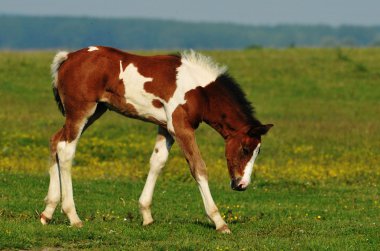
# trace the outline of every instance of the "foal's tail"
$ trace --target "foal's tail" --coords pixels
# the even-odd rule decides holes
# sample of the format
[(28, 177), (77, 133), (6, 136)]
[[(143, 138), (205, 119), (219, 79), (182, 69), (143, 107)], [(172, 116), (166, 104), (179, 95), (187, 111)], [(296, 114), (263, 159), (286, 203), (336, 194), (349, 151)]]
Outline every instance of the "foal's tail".
[(61, 65), (68, 57), (68, 52), (64, 51), (59, 51), (55, 56), (51, 65), (51, 72), (53, 79), (53, 93), (57, 104), (59, 109), (64, 116), (65, 116), (65, 112), (63, 104), (59, 94), (58, 87), (58, 72)]

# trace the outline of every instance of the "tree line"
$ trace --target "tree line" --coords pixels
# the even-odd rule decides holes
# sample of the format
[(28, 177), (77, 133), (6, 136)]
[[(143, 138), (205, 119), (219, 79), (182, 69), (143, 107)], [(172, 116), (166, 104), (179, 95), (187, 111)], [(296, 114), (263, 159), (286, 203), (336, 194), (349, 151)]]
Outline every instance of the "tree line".
[(106, 45), (126, 49), (184, 49), (188, 48), (201, 49), (232, 49), (270, 47), (280, 48), (287, 47), (309, 47), (380, 46), (380, 26), (352, 26), (348, 25), (336, 27), (324, 25), (286, 25), (264, 26), (243, 25), (224, 23), (198, 23), (163, 20), (128, 18), (109, 18), (69, 17), (47, 17), (15, 16), (1, 15), (0, 20), (0, 49), (48, 49), (65, 48), (72, 49), (84, 47), (91, 45)]

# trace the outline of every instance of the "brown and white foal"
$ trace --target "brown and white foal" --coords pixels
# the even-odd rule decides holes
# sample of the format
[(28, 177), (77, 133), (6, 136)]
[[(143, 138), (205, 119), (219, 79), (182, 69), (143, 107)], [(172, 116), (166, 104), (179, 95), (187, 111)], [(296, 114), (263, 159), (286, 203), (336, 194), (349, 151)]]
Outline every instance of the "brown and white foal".
[[(158, 124), (158, 133), (155, 146), (150, 159), (150, 169), (147, 180), (139, 200), (140, 208), (143, 218), (143, 226), (153, 222), (150, 208), (156, 180), (167, 159), (172, 144), (177, 141), (189, 164), (191, 173), (198, 184), (207, 215), (215, 224), (217, 231), (229, 233), (229, 229), (218, 211), (210, 192), (205, 164), (202, 158), (196, 142), (194, 131), (203, 120), (220, 133), (225, 140), (226, 146), (225, 150), (232, 189), (241, 191), (246, 189), (249, 184), (254, 162), (259, 152), (262, 137), (273, 125), (263, 125), (254, 117), (252, 108), (238, 85), (227, 74), (225, 68), (217, 66), (211, 59), (192, 51), (175, 56), (140, 56), (126, 53), (109, 47), (91, 46), (72, 53), (60, 52), (54, 58), (51, 69), (54, 78), (53, 89), (59, 108), (66, 118), (63, 128), (53, 135), (50, 141), (52, 165), (50, 169), (50, 184), (46, 200), (46, 207), (41, 216), (42, 225), (50, 220), (62, 194), (62, 208), (69, 218), (71, 225), (81, 227), (82, 223), (78, 216), (74, 205), (71, 174), (71, 165), (79, 138), (90, 125), (109, 109), (126, 116)], [(62, 182), (62, 191), (60, 191), (60, 175)]]

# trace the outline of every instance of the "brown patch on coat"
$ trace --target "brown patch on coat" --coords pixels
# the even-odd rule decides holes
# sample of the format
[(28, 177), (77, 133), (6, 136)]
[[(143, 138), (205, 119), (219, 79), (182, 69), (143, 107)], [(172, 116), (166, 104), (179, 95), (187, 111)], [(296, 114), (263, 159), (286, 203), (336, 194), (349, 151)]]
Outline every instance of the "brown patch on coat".
[(155, 99), (152, 101), (152, 105), (157, 108), (159, 109), (163, 107), (163, 105), (161, 101), (157, 99)]
[(180, 57), (168, 55), (148, 56), (142, 56), (130, 54), (125, 54), (127, 55), (122, 61), (122, 65), (123, 69), (132, 63), (137, 68), (139, 73), (143, 76), (147, 78), (152, 78), (152, 81), (149, 81), (144, 84), (144, 90), (149, 93), (153, 94), (155, 96), (167, 101), (172, 97), (176, 89), (177, 68), (181, 65), (181, 61)]
[(173, 95), (177, 87), (176, 83), (177, 73), (177, 69), (181, 64), (180, 58), (175, 56), (156, 56), (151, 58), (147, 61), (139, 61), (137, 66), (141, 74), (145, 76), (149, 76), (153, 78), (152, 82), (147, 82), (144, 84), (144, 88), (147, 92), (159, 97), (167, 102)]

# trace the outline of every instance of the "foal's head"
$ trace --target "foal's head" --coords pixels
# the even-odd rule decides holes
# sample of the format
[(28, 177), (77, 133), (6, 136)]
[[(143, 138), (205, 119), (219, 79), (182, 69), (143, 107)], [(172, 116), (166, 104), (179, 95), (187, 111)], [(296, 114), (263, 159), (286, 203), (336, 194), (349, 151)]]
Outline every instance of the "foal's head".
[(231, 189), (239, 191), (244, 191), (250, 183), (253, 166), (255, 160), (260, 151), (261, 140), (261, 136), (267, 133), (273, 125), (271, 123), (266, 125), (258, 125), (245, 128), (228, 137), (226, 141), (226, 148), (225, 153), (227, 161), (229, 172), (231, 179)]

